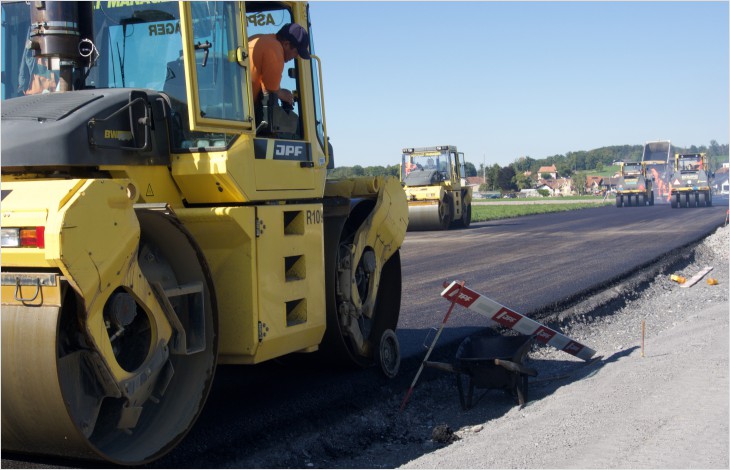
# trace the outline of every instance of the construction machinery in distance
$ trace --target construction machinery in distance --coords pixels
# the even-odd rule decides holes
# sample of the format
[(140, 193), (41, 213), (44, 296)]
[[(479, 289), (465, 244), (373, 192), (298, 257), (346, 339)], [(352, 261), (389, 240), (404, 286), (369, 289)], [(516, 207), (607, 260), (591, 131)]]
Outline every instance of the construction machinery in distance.
[(674, 171), (670, 179), (670, 202), (672, 208), (683, 207), (699, 207), (703, 205), (708, 206), (712, 206), (712, 193), (710, 185), (710, 177), (712, 176), (708, 166), (708, 161), (706, 153), (689, 153), (687, 154), (675, 154), (674, 161)]
[(653, 178), (647, 171), (644, 163), (636, 162), (622, 162), (620, 165), (620, 174), (616, 189), (616, 207), (629, 206), (637, 206), (654, 205)]
[(673, 148), (669, 140), (663, 141), (650, 141), (645, 143), (643, 150), (641, 162), (646, 170), (646, 175), (652, 178), (654, 197), (656, 200), (666, 202), (669, 194), (669, 178), (672, 172), (672, 164), (671, 159), (673, 155)]
[(465, 167), (464, 154), (458, 151), (456, 146), (445, 145), (440, 146), (417, 148), (403, 148), (402, 153), (402, 161), (400, 171), (401, 181), (405, 190), (408, 202), (409, 224), (408, 231), (431, 230), (445, 230), (458, 227), (467, 228), (471, 222), (472, 187), (465, 185)]
[(293, 90), (295, 106), (285, 110), (271, 93), (253, 97), (248, 37), (275, 33), (287, 23), (299, 23), (312, 33), (308, 6), (301, 2), (2, 2), (2, 360), (2, 452), (55, 455), (140, 466), (171, 451), (191, 429), (207, 398), (217, 364), (255, 364), (293, 353), (313, 353), (310, 358), (365, 367), (379, 364), (388, 377), (396, 375), (400, 358), (396, 334), (401, 294), (400, 248), (408, 225), (408, 209), (404, 191), (396, 177), (367, 177), (330, 181), (325, 177), (332, 160), (323, 105), (322, 64), (312, 49), (312, 60), (294, 59), (282, 79), (282, 87)]

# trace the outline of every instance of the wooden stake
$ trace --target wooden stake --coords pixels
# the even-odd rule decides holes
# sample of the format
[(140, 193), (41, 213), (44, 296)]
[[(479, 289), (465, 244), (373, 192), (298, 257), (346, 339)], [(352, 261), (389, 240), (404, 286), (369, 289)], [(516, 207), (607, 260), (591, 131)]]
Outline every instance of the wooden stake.
[(642, 328), (641, 347), (641, 357), (644, 357), (644, 349), (645, 329), (645, 320), (642, 320)]

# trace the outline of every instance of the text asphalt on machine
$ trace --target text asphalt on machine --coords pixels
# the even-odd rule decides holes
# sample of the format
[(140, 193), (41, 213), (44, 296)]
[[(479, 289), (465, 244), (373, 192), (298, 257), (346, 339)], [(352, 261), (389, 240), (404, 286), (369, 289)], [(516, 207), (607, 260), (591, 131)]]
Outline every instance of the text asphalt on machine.
[(465, 177), (464, 156), (455, 146), (436, 146), (431, 147), (403, 149), (402, 160), (400, 171), (401, 179), (408, 201), (409, 222), (408, 231), (427, 230), (443, 230), (460, 227), (464, 228), (470, 225), (471, 217), (472, 188), (461, 183)]
[(683, 207), (700, 207), (704, 205), (708, 207), (712, 205), (712, 193), (709, 180), (711, 173), (708, 167), (708, 161), (706, 153), (693, 153), (689, 154), (675, 154), (674, 167), (674, 171), (670, 179), (670, 202), (672, 208)]
[(297, 352), (365, 367), (380, 363), (387, 376), (397, 373), (399, 360), (396, 330), (401, 296), (400, 248), (408, 226), (407, 200), (397, 177), (325, 180), (333, 155), (326, 136), (320, 58), (295, 59), (282, 81), (297, 97), (293, 109), (282, 109), (271, 96), (264, 96), (262, 109), (255, 109), (247, 38), (255, 34), (275, 34), (284, 24), (296, 22), (311, 31), (308, 6), (300, 2), (3, 2), (2, 209), (2, 451), (108, 460), (117, 464), (138, 465), (155, 460), (174, 448), (192, 427), (207, 398), (217, 364), (254, 364)]

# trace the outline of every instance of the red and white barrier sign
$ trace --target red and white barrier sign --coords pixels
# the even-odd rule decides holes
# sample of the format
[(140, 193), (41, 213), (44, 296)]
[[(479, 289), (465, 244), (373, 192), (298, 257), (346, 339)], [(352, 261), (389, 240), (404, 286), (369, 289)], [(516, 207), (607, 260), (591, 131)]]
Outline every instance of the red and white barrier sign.
[(454, 280), (441, 294), (441, 296), (460, 305), (487, 317), (490, 321), (490, 326), (500, 325), (509, 328), (526, 335), (535, 335), (536, 340), (554, 347), (586, 361), (590, 360), (596, 351), (554, 330), (508, 308), (485, 296), (465, 287), (459, 291), (459, 284)]

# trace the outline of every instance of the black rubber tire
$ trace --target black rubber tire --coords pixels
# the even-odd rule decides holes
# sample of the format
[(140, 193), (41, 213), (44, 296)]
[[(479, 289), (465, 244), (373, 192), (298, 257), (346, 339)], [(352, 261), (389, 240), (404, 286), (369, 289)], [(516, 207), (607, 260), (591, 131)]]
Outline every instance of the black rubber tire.
[(393, 378), (397, 376), (399, 369), (401, 360), (399, 343), (396, 335), (394, 331), (390, 329), (386, 329), (380, 339), (380, 342), (376, 350), (376, 362), (379, 363), (381, 371), (387, 378)]
[(472, 206), (470, 202), (466, 207), (464, 214), (465, 214), (462, 220), (462, 224), (463, 228), (467, 228), (470, 226), (472, 217)]

